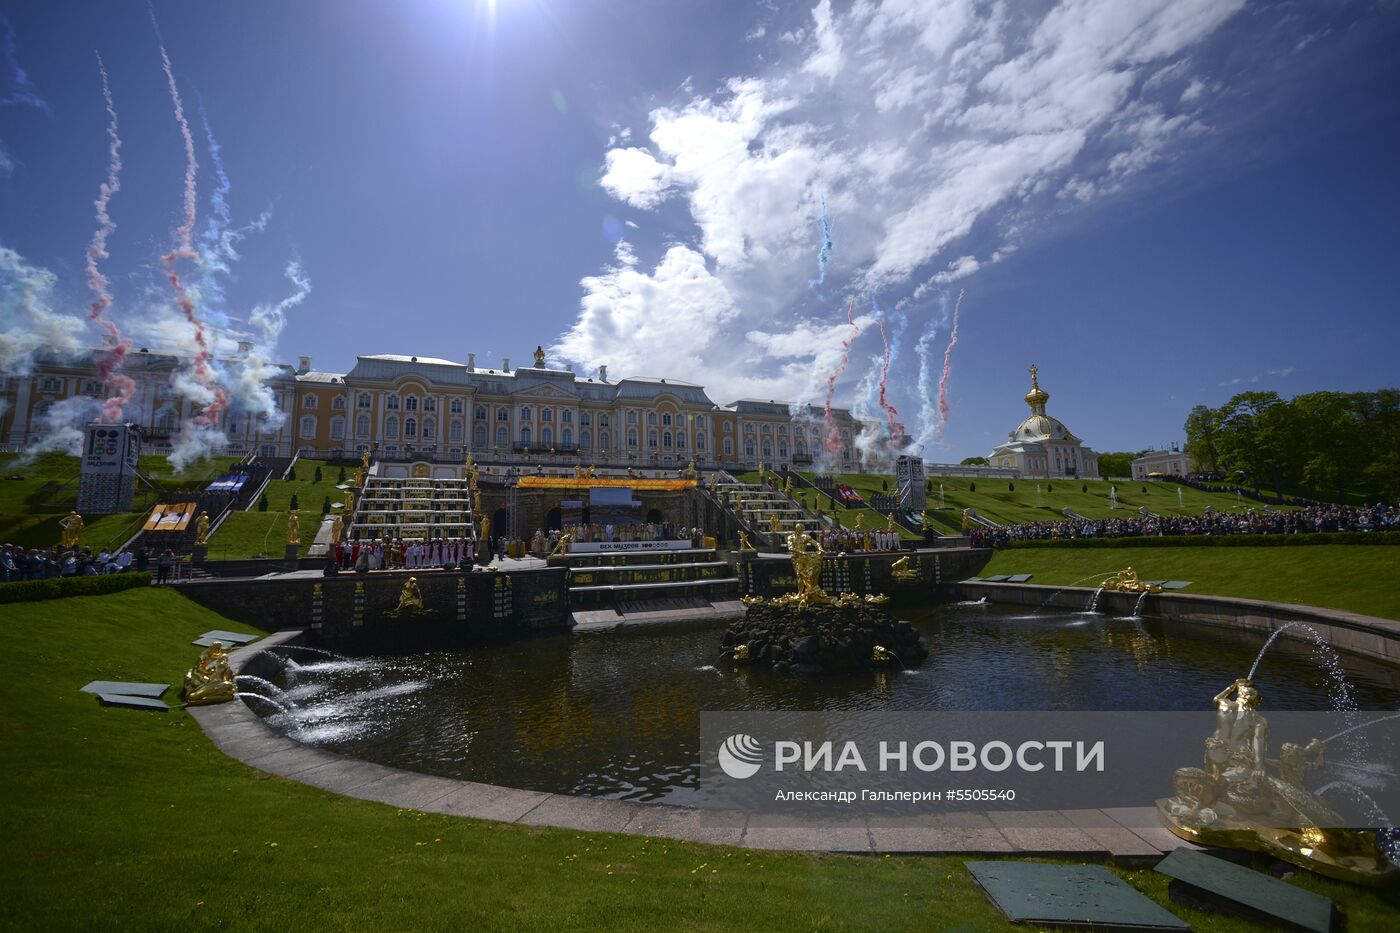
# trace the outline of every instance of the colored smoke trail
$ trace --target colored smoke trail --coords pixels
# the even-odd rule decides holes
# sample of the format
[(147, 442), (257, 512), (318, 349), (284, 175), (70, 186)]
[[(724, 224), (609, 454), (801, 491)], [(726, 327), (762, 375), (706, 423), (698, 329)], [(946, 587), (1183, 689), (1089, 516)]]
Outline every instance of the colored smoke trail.
[(181, 280), (176, 263), (182, 259), (197, 262), (199, 258), (192, 241), (196, 218), (196, 179), (198, 167), (193, 138), (167, 51), (152, 6), (149, 10), (152, 24), (156, 34), (163, 67), (185, 150), (186, 164), (183, 201), (184, 219), (176, 233), (176, 245), (162, 260), (178, 306), (194, 330), (195, 354), (193, 365), (194, 387), (183, 384), (187, 390), (197, 387), (197, 391), (187, 392), (204, 407), (194, 421), (201, 427), (216, 426), (227, 405), (227, 394), (216, 382), (210, 366), (212, 356), (203, 322), (196, 312), (195, 303)]
[(210, 196), (210, 213), (201, 236), (199, 248), (201, 267), (201, 305), (207, 318), (212, 308), (222, 307), (224, 296), (223, 285), (217, 276), (230, 273), (229, 262), (238, 258), (232, 247), (231, 216), (228, 200), (231, 184), (222, 159), (222, 147), (215, 136), (201, 98), (198, 108), (212, 167), (218, 182)]
[(906, 432), (905, 426), (897, 420), (898, 411), (887, 399), (887, 389), (888, 373), (892, 359), (891, 344), (887, 336), (883, 316), (876, 303), (875, 294), (871, 295), (872, 311), (876, 316), (884, 348), (883, 361), (878, 386), (878, 405), (885, 411), (889, 426), (891, 447), (896, 450), (902, 447)]
[(86, 273), (94, 298), (90, 305), (89, 320), (106, 334), (108, 348), (97, 363), (98, 373), (108, 396), (102, 404), (102, 419), (109, 422), (120, 421), (125, 406), (135, 394), (135, 382), (121, 371), (123, 361), (131, 346), (131, 341), (125, 338), (116, 324), (106, 313), (112, 302), (109, 281), (97, 264), (108, 257), (107, 240), (117, 227), (108, 213), (111, 197), (120, 190), (120, 174), (122, 167), (117, 117), (105, 67), (99, 53), (97, 57), (101, 79), (103, 95), (108, 115), (109, 162), (106, 180), (100, 185), (98, 197), (94, 203), (98, 226), (86, 251)]
[(933, 353), (932, 344), (938, 333), (938, 324), (930, 319), (915, 346), (915, 351), (919, 361), (918, 380), (918, 391), (920, 402), (918, 421), (919, 436), (918, 441), (921, 446), (926, 446), (933, 437), (937, 425), (936, 402), (936, 390), (933, 379)]
[(826, 430), (825, 445), (826, 450), (831, 453), (839, 452), (841, 445), (838, 428), (832, 415), (832, 405), (837, 381), (848, 365), (850, 348), (860, 332), (860, 328), (853, 320), (854, 299), (849, 299), (847, 309), (848, 323), (853, 330), (842, 342), (842, 357), (840, 363), (828, 379), (827, 390), (824, 409)]
[(818, 262), (819, 274), (817, 278), (809, 280), (809, 288), (815, 293), (818, 286), (824, 283), (827, 263), (834, 246), (831, 235), (830, 226), (827, 214), (824, 195), (820, 197), (821, 213), (820, 219), (821, 233), (821, 244), (818, 254)]
[(939, 419), (936, 431), (936, 435), (940, 441), (943, 437), (951, 408), (947, 395), (947, 389), (950, 378), (952, 353), (957, 343), (960, 307), (966, 290), (960, 290), (959, 294), (954, 306), (951, 331), (949, 341), (946, 348), (942, 373), (939, 383), (938, 396)]

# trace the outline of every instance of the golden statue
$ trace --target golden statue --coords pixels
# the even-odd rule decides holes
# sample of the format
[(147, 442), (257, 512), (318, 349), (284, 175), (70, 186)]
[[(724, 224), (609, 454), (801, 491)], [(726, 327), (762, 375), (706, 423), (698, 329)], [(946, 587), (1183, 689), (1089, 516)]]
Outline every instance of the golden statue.
[(207, 544), (207, 540), (210, 522), (206, 511), (201, 511), (196, 520), (196, 529), (195, 544), (198, 546), (203, 546)]
[(396, 617), (405, 612), (411, 612), (415, 614), (423, 614), (425, 610), (420, 590), (416, 578), (411, 576), (402, 586), (397, 607), (385, 615), (392, 617)]
[(474, 461), (472, 453), (468, 451), (465, 462), (465, 466), (467, 471), (471, 471), (474, 466)]
[(339, 513), (332, 516), (331, 539), (331, 544), (335, 544), (341, 541), (343, 533), (343, 518)]
[(80, 535), (84, 527), (84, 522), (81, 516), (75, 511), (71, 511), (68, 515), (58, 522), (61, 532), (61, 546), (65, 548), (73, 548), (79, 544)]
[(888, 532), (895, 532), (895, 521), (892, 513), (887, 518), (887, 525), (885, 530)]
[(793, 480), (791, 475), (789, 474), (786, 479), (784, 486), (784, 493), (788, 498), (792, 498), (793, 488)]
[(473, 509), (475, 513), (480, 514), (482, 510), (481, 499), (479, 489), (473, 491)]
[(544, 368), (545, 360), (545, 354), (542, 348), (542, 345), (537, 345), (533, 355), (535, 368)]
[(695, 464), (695, 460), (692, 457), (682, 474), (682, 478), (686, 479), (695, 480), (698, 476)]
[(367, 472), (370, 465), (370, 451), (366, 449), (361, 452), (361, 469)]
[(864, 518), (865, 514), (863, 510), (857, 512), (856, 521), (854, 528), (856, 530), (863, 530), (864, 526)]
[(758, 480), (761, 485), (765, 481), (766, 469), (766, 464), (760, 461), (758, 468)]
[(598, 478), (597, 473), (596, 466), (590, 465), (587, 470), (586, 478), (590, 479), (594, 479)]
[(568, 547), (572, 540), (573, 536), (569, 533), (563, 533), (553, 549), (548, 556), (551, 557), (567, 555)]
[(709, 486), (710, 491), (712, 495), (716, 494), (718, 491), (718, 471), (714, 471), (711, 475)]
[(820, 586), (820, 579), (823, 561), (824, 551), (819, 541), (807, 534), (803, 525), (799, 523), (788, 539), (787, 544), (798, 586), (798, 601), (801, 606), (810, 603), (825, 603), (831, 601)]
[(1374, 884), (1393, 876), (1397, 870), (1380, 846), (1374, 833), (1344, 828), (1344, 818), (1302, 785), (1305, 775), (1322, 766), (1323, 742), (1315, 739), (1305, 745), (1282, 743), (1278, 761), (1268, 758), (1269, 723), (1259, 712), (1262, 700), (1259, 690), (1247, 679), (1241, 677), (1214, 696), (1217, 715), (1215, 732), (1205, 740), (1204, 767), (1178, 768), (1173, 778), (1175, 796), (1157, 801), (1158, 815), (1174, 834), (1196, 844), (1264, 852), (1329, 877), (1356, 883)]
[(906, 555), (893, 562), (891, 566), (891, 576), (898, 582), (912, 582), (919, 578), (918, 568), (912, 563), (913, 557)]
[(491, 523), (490, 518), (486, 516), (481, 516), (480, 533), (479, 538), (484, 541), (489, 541), (490, 537)]
[(228, 651), (221, 643), (216, 641), (201, 654), (194, 667), (186, 671), (183, 691), (187, 705), (207, 705), (232, 700), (236, 692), (234, 673), (230, 665)]
[(769, 516), (769, 525), (771, 533), (776, 534), (780, 533), (781, 529), (781, 520), (777, 512), (775, 511)]
[(352, 490), (346, 490), (345, 495), (343, 515), (353, 515), (355, 503), (355, 496)]
[(1145, 592), (1156, 593), (1162, 592), (1162, 586), (1155, 584), (1147, 584), (1141, 581), (1133, 568), (1130, 566), (1124, 570), (1106, 579), (1102, 585), (1102, 589), (1136, 593), (1141, 593)]
[(920, 515), (920, 532), (926, 532), (930, 530), (930, 526), (927, 513), (925, 512)]
[(752, 543), (746, 532), (741, 530), (738, 534), (739, 540), (739, 551), (744, 552), (755, 552), (757, 549)]
[(299, 517), (298, 510), (289, 510), (287, 517), (287, 543), (290, 545), (300, 545), (299, 524)]

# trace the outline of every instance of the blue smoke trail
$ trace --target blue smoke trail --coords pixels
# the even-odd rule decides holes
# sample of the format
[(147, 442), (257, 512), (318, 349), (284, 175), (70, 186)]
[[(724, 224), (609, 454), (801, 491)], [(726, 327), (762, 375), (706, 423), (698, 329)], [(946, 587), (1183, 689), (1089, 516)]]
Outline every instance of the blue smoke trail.
[(214, 134), (201, 98), (198, 103), (198, 111), (204, 131), (211, 162), (218, 181), (210, 196), (211, 210), (200, 238), (201, 272), (201, 297), (207, 314), (212, 313), (223, 319), (219, 323), (226, 326), (228, 318), (221, 311), (225, 300), (224, 286), (219, 276), (230, 274), (230, 261), (238, 259), (228, 234), (232, 218), (227, 197), (232, 186), (222, 160), (221, 146)]
[(824, 283), (826, 268), (829, 258), (834, 246), (831, 235), (830, 226), (827, 215), (824, 194), (820, 197), (821, 213), (820, 221), (821, 229), (821, 244), (818, 255), (818, 264), (819, 274), (817, 278), (809, 280), (809, 287), (819, 299), (825, 300), (815, 289)]
[(937, 393), (934, 376), (933, 343), (938, 333), (938, 324), (932, 319), (927, 322), (921, 335), (915, 346), (915, 351), (919, 361), (918, 380), (919, 405), (918, 424), (919, 433), (918, 442), (921, 447), (927, 446), (933, 438), (937, 424)]
[(52, 110), (33, 84), (27, 73), (18, 63), (16, 35), (7, 17), (0, 13), (0, 56), (6, 64), (12, 86), (8, 93), (0, 97), (0, 107), (9, 106), (28, 106), (52, 117)]

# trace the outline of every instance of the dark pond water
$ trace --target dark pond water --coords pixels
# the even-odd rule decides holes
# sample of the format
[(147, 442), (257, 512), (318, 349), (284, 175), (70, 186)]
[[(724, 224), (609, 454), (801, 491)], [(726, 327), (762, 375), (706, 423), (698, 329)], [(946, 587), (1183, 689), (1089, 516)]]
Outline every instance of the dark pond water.
[[(734, 666), (716, 653), (723, 627), (556, 637), (462, 652), (344, 659), (288, 649), (289, 664), (276, 679), (290, 713), (277, 713), (270, 703), (249, 701), (273, 726), (304, 742), (384, 764), (426, 773), (554, 792), (685, 803), (697, 784), (700, 710), (1178, 710), (1209, 709), (1215, 693), (1248, 671), (1264, 641), (1259, 635), (1159, 621), (1056, 611), (1033, 613), (990, 605), (940, 606), (911, 617), (932, 652), (917, 670), (809, 680)], [(1280, 638), (1266, 655), (1255, 676), (1268, 709), (1330, 709), (1333, 685), (1309, 646)], [(1400, 709), (1400, 671), (1364, 659), (1342, 656), (1354, 696), (1361, 709)], [(278, 694), (272, 686), (243, 681), (239, 688)]]

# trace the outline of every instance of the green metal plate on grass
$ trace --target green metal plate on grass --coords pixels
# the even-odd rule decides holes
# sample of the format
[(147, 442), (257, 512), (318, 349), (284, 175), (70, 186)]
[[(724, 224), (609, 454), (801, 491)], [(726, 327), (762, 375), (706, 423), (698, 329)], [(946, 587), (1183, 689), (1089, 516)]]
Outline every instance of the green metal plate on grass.
[(1320, 895), (1304, 890), (1286, 882), (1195, 850), (1176, 849), (1159, 863), (1154, 870), (1216, 897), (1230, 901), (1267, 916), (1272, 920), (1319, 933), (1327, 933), (1331, 928), (1333, 906), (1330, 900)]
[(168, 684), (102, 681), (98, 680), (89, 683), (81, 688), (82, 692), (98, 694), (107, 694), (158, 698), (169, 688)]
[(1163, 589), (1172, 590), (1177, 590), (1182, 589), (1191, 585), (1191, 581), (1170, 580), (1161, 584)]
[(1189, 930), (1189, 925), (1139, 892), (1113, 873), (1099, 866), (1057, 865), (1023, 861), (986, 861), (964, 863), (994, 905), (1013, 923), (1064, 924), (1150, 930)]
[(245, 644), (256, 640), (263, 636), (253, 634), (239, 633), (222, 630), (213, 630), (202, 634), (201, 638), (210, 638), (221, 641), (225, 644)]
[(170, 707), (161, 700), (146, 697), (117, 694), (101, 693), (96, 694), (100, 703), (105, 706), (115, 706), (160, 711), (167, 711)]
[(1012, 575), (1006, 578), (1006, 582), (1021, 583), (1030, 580), (1033, 575), (1024, 573), (1022, 574), (1018, 574)]
[(982, 582), (1004, 582), (1008, 579), (1007, 575), (996, 575), (983, 578)]

